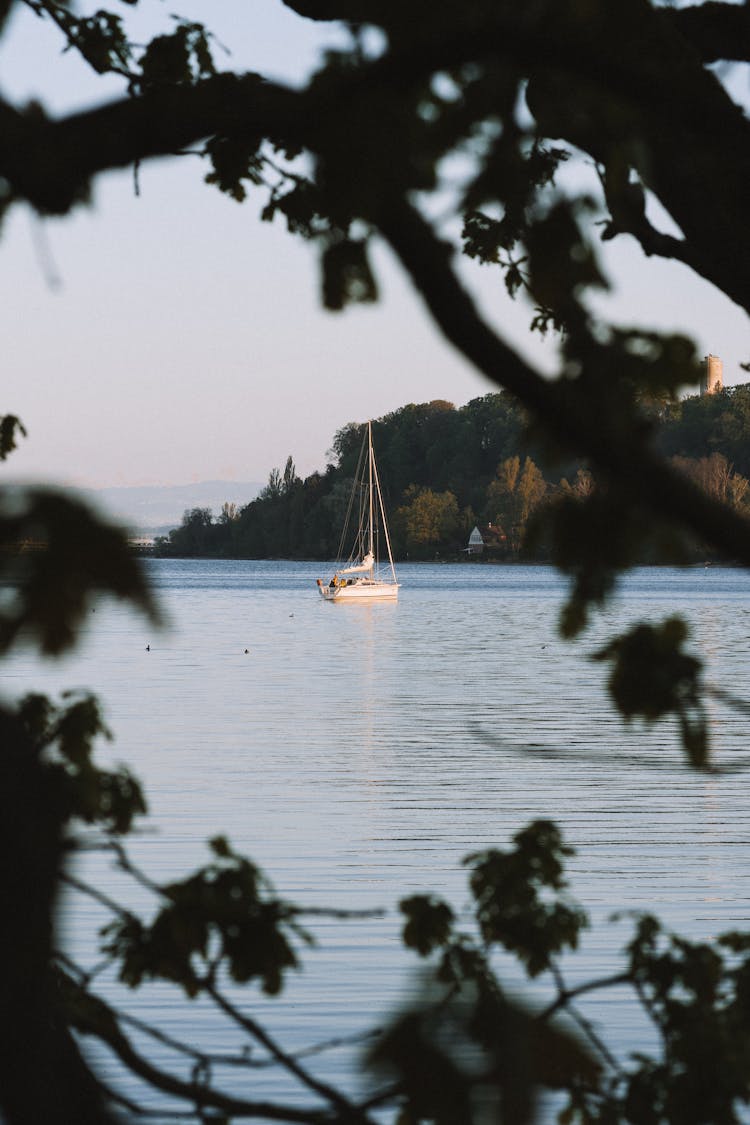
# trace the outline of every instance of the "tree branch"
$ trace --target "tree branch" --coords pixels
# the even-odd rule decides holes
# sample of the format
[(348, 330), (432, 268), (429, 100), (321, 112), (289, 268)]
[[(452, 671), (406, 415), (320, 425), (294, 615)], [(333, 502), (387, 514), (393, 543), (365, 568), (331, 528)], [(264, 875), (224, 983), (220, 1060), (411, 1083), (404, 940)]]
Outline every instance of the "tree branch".
[(649, 221), (646, 215), (646, 195), (641, 183), (631, 183), (629, 167), (618, 161), (601, 171), (599, 178), (611, 218), (603, 235), (603, 240), (610, 240), (621, 234), (629, 234), (639, 242), (646, 256), (656, 256), (681, 262), (699, 271), (699, 261), (693, 261), (692, 248), (688, 242), (660, 232)]
[(7, 1122), (43, 1122), (47, 1125), (114, 1125), (96, 1080), (82, 1058), (78, 1047), (63, 1019), (50, 967), (52, 930), (61, 842), (62, 810), (58, 791), (41, 763), (35, 748), (19, 721), (0, 708), (0, 790), (3, 800), (0, 822), (0, 881), (3, 897), (3, 920), (0, 930), (0, 993), (3, 1014), (0, 1020), (0, 1117)]
[(319, 22), (347, 22), (351, 23), (378, 22), (382, 17), (382, 13), (373, 12), (373, 4), (367, 0), (282, 0), (284, 6), (295, 12), (299, 16)]
[(710, 0), (705, 4), (682, 8), (663, 9), (660, 17), (687, 39), (696, 50), (704, 63), (724, 61), (750, 61), (750, 6), (743, 4), (725, 3), (718, 0)]
[(559, 994), (555, 999), (535, 1017), (538, 1021), (543, 1022), (547, 1021), (559, 1011), (565, 1008), (571, 1001), (590, 992), (613, 987), (622, 984), (632, 983), (632, 978), (630, 973), (626, 971), (606, 977), (592, 980), (573, 988), (567, 988), (559, 971), (555, 966), (555, 976)]
[(536, 1017), (539, 1022), (547, 1022), (558, 1009), (564, 1008), (570, 1018), (576, 1023), (598, 1053), (615, 1073), (623, 1074), (617, 1060), (596, 1030), (590, 1020), (572, 1006), (571, 1001), (575, 996), (600, 988), (606, 988), (616, 984), (628, 982), (631, 976), (625, 973), (598, 981), (593, 981), (572, 990), (567, 989), (561, 972), (558, 966), (554, 964), (550, 967), (558, 989), (559, 995), (556, 1001)]
[(304, 1085), (334, 1106), (346, 1121), (356, 1125), (367, 1125), (368, 1120), (367, 1116), (333, 1087), (316, 1079), (301, 1064), (298, 1059), (284, 1051), (257, 1021), (241, 1012), (212, 984), (204, 984), (203, 991), (210, 996), (221, 1010), (255, 1039), (282, 1065)]
[(222, 75), (188, 86), (165, 87), (54, 121), (23, 116), (6, 103), (0, 103), (0, 174), (9, 182), (15, 194), (45, 213), (64, 214), (84, 195), (91, 177), (104, 171), (129, 166), (136, 161), (175, 154), (191, 144), (216, 134), (248, 139), (263, 136), (282, 141), (301, 141), (309, 127), (309, 115), (304, 101), (293, 90), (264, 81), (256, 74)]
[[(91, 177), (104, 170), (174, 153), (208, 136), (271, 140), (306, 146), (318, 156), (334, 149), (347, 150), (353, 137), (366, 138), (378, 132), (378, 95), (391, 100), (419, 88), (433, 72), (474, 61), (494, 70), (507, 65), (531, 76), (532, 107), (543, 135), (568, 139), (604, 164), (610, 151), (620, 148), (682, 229), (690, 249), (678, 255), (738, 303), (750, 311), (750, 251), (745, 212), (746, 185), (750, 180), (750, 124), (712, 74), (704, 69), (691, 45), (645, 1), (606, 0), (580, 15), (576, 5), (543, 4), (521, 15), (501, 6), (478, 27), (444, 0), (418, 41), (405, 31), (403, 18), (393, 46), (382, 58), (330, 75), (300, 93), (251, 75), (220, 75), (193, 85), (163, 88), (57, 121), (32, 119), (0, 104), (0, 171), (17, 195), (44, 212), (63, 214), (84, 195)], [(371, 179), (372, 169), (360, 168), (360, 178)], [(387, 153), (381, 154), (378, 169), (386, 170)], [(355, 165), (359, 145), (348, 156)], [(706, 200), (706, 184), (711, 183), (711, 199)]]
[(322, 1109), (287, 1106), (281, 1103), (256, 1102), (224, 1094), (208, 1086), (182, 1080), (158, 1068), (136, 1051), (125, 1035), (114, 1026), (102, 1025), (93, 1034), (110, 1048), (130, 1072), (142, 1078), (154, 1088), (200, 1107), (216, 1109), (232, 1117), (257, 1118), (275, 1121), (304, 1123), (308, 1125), (318, 1125), (325, 1117)]

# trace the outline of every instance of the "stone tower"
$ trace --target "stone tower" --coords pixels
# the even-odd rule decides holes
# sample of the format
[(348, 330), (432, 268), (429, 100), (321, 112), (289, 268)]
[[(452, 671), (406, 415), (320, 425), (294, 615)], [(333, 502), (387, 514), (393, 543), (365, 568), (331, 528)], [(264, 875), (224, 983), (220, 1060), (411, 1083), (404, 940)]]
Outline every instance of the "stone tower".
[(705, 365), (703, 374), (700, 381), (700, 395), (713, 394), (723, 390), (723, 367), (722, 360), (718, 357), (710, 354), (703, 359)]

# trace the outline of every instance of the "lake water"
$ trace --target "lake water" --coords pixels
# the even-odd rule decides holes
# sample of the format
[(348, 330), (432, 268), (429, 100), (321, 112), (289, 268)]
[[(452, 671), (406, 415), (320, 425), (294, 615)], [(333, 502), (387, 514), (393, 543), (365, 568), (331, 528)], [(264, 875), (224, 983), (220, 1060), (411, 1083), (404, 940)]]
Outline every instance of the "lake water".
[[(101, 757), (127, 761), (146, 784), (152, 812), (149, 831), (133, 844), (133, 854), (155, 879), (182, 875), (206, 859), (205, 840), (220, 831), (265, 868), (280, 893), (307, 906), (389, 907), (384, 918), (347, 922), (313, 921), (319, 947), (304, 954), (304, 969), (277, 1002), (248, 993), (243, 1001), (291, 1050), (372, 1027), (414, 989), (415, 959), (399, 948), (396, 901), (406, 893), (433, 889), (460, 907), (468, 900), (460, 860), (469, 851), (508, 843), (511, 835), (535, 816), (556, 818), (577, 854), (570, 864), (571, 889), (593, 918), (582, 955), (569, 962), (571, 982), (614, 971), (630, 925), (608, 921), (615, 911), (654, 909), (673, 927), (697, 939), (750, 924), (750, 872), (746, 718), (714, 703), (710, 712), (717, 774), (693, 775), (684, 767), (672, 724), (626, 731), (608, 706), (603, 686), (606, 669), (586, 658), (613, 630), (628, 622), (684, 612), (692, 621), (694, 644), (706, 661), (710, 681), (750, 698), (750, 576), (736, 569), (639, 569), (623, 586), (616, 602), (575, 645), (560, 642), (554, 628), (566, 584), (546, 566), (414, 565), (400, 567), (401, 595), (398, 605), (329, 605), (318, 596), (314, 580), (326, 567), (311, 563), (153, 560), (145, 564), (172, 624), (161, 633), (124, 608), (102, 602), (76, 655), (54, 664), (20, 654), (5, 669), (5, 694), (83, 686), (101, 695), (116, 742)], [(172, 1034), (220, 1050), (237, 1040), (213, 1012), (162, 987), (127, 996), (131, 1010)], [(596, 994), (584, 1008), (623, 1053), (648, 1044), (641, 1020), (625, 996)], [(311, 1102), (272, 1069), (229, 1082), (243, 1093)], [(91, 956), (91, 930), (102, 918), (92, 905), (73, 905), (66, 940), (81, 956)], [(324, 1053), (308, 1064), (319, 1076), (353, 1086), (351, 1048)], [(100, 858), (87, 869), (106, 889), (144, 901)], [(188, 1069), (157, 1044), (149, 1055), (185, 1075)]]

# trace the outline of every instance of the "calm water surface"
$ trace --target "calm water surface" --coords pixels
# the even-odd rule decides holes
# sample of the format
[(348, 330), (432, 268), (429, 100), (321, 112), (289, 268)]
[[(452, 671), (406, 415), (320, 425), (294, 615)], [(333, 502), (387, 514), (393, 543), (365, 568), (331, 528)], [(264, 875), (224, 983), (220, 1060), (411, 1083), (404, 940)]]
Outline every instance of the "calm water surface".
[[(546, 567), (402, 565), (399, 605), (329, 605), (318, 597), (314, 582), (320, 563), (172, 561), (146, 563), (171, 623), (163, 633), (118, 606), (99, 605), (80, 651), (59, 664), (18, 657), (6, 672), (5, 693), (84, 686), (100, 694), (117, 741), (104, 755), (130, 763), (148, 787), (154, 829), (133, 845), (138, 859), (156, 879), (182, 875), (206, 858), (205, 841), (220, 830), (266, 869), (281, 894), (305, 904), (357, 908), (394, 905), (406, 892), (435, 889), (460, 907), (467, 899), (460, 858), (472, 850), (499, 844), (534, 817), (554, 817), (577, 852), (570, 866), (572, 890), (593, 918), (582, 956), (570, 962), (571, 981), (614, 970), (630, 927), (608, 921), (615, 911), (656, 909), (669, 924), (698, 939), (750, 923), (750, 866), (747, 782), (750, 757), (745, 718), (716, 705), (711, 714), (717, 776), (693, 776), (684, 769), (671, 724), (625, 732), (606, 704), (603, 667), (586, 659), (611, 630), (631, 621), (685, 612), (712, 681), (750, 698), (750, 575), (732, 569), (641, 569), (628, 579), (616, 603), (575, 646), (561, 643), (554, 632), (565, 583)], [(382, 920), (314, 924), (319, 943), (279, 1004), (249, 994), (245, 1000), (291, 1049), (371, 1026), (413, 989), (414, 961), (398, 947), (398, 918), (392, 910)], [(162, 988), (127, 997), (132, 1009), (170, 1032), (220, 1049), (234, 1039), (213, 1013)], [(640, 1018), (624, 996), (590, 998), (588, 1016), (612, 1029), (621, 1052), (647, 1044)], [(76, 904), (67, 942), (84, 957), (97, 910)], [(351, 1051), (338, 1049), (310, 1064), (327, 1078), (351, 1083)], [(273, 1071), (262, 1071), (244, 1089), (254, 1096), (296, 1096)], [(132, 895), (102, 860), (88, 870), (109, 890)], [(166, 1053), (149, 1046), (150, 1055), (166, 1062)]]

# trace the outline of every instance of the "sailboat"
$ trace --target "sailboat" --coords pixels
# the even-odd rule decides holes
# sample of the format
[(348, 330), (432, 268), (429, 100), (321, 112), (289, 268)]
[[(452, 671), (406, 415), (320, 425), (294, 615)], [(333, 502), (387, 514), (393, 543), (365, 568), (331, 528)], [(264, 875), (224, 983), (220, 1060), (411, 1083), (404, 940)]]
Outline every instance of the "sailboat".
[[(340, 544), (339, 559), (343, 559), (352, 516), (356, 511), (357, 525), (346, 565), (336, 570), (329, 582), (317, 579), (318, 590), (325, 600), (333, 602), (362, 602), (376, 600), (397, 600), (399, 586), (396, 577), (382, 496), (373, 447), (371, 421), (368, 422)], [(388, 560), (387, 567), (379, 561), (381, 531)]]

